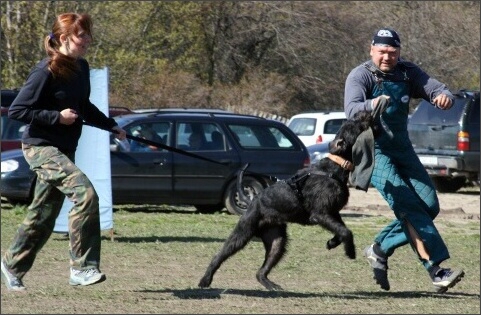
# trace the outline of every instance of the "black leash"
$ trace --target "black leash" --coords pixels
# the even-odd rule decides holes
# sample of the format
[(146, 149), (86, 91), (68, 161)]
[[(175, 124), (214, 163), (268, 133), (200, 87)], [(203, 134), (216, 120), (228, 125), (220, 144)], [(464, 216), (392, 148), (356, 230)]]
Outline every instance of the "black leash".
[[(132, 135), (126, 134), (126, 138), (146, 144), (158, 147), (181, 154), (195, 158), (222, 165), (227, 166), (228, 163), (223, 163), (197, 154), (180, 149), (170, 146), (154, 141), (138, 137)], [(117, 134), (119, 133), (115, 130), (111, 130), (83, 121), (83, 124), (86, 125)]]

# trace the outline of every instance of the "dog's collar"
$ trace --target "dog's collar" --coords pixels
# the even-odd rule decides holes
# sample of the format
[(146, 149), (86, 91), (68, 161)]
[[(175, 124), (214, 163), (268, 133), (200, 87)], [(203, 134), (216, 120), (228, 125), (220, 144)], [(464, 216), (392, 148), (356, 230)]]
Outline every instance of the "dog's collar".
[(349, 161), (337, 155), (335, 155), (328, 153), (327, 157), (339, 165), (344, 169), (346, 170), (353, 171), (354, 169), (354, 165)]

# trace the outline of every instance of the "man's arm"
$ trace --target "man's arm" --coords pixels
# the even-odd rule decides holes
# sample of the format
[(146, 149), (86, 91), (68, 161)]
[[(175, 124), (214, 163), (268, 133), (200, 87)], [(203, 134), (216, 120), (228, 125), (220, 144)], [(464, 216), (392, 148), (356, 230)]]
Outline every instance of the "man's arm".
[(344, 110), (348, 119), (353, 117), (355, 113), (364, 110), (372, 111), (372, 100), (368, 99), (368, 92), (370, 89), (371, 84), (369, 81), (370, 74), (367, 70), (362, 72), (363, 68), (361, 67), (357, 67), (350, 72), (346, 80), (345, 86), (344, 101)]
[(441, 109), (449, 109), (454, 102), (454, 96), (445, 84), (429, 76), (427, 73), (417, 66), (411, 63), (410, 69), (410, 73), (409, 75), (413, 82), (412, 87), (413, 89), (412, 98), (422, 98), (431, 103), (437, 107)]

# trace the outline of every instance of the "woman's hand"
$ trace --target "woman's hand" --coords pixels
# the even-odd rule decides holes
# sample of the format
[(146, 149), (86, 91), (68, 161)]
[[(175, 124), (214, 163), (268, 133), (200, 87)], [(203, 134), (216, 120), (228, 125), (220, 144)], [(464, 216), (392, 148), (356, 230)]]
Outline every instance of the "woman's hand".
[(116, 131), (115, 136), (117, 139), (122, 140), (126, 139), (126, 131), (118, 126), (115, 126), (111, 129), (115, 131)]
[(78, 116), (75, 110), (68, 108), (63, 110), (60, 113), (60, 124), (66, 125), (70, 125), (73, 124), (78, 117)]

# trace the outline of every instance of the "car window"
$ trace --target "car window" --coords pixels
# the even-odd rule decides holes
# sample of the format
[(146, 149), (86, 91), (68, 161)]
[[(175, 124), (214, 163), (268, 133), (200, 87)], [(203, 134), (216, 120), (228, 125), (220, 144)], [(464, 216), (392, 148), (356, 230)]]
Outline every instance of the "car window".
[(332, 120), (328, 120), (325, 124), (323, 133), (326, 134), (336, 134), (339, 130), (341, 126), (347, 119), (333, 119)]
[(222, 130), (219, 126), (213, 123), (187, 122), (178, 122), (176, 130), (176, 148), (191, 151), (227, 151), (230, 147)]
[[(151, 122), (147, 123), (143, 122), (140, 123), (134, 123), (130, 125), (126, 128), (126, 132), (131, 135), (137, 137), (152, 141), (157, 143), (169, 145), (171, 136), (170, 129), (170, 122)], [(152, 152), (166, 150), (166, 149), (150, 144), (143, 143), (132, 139), (130, 141), (130, 152)]]
[(471, 113), (468, 118), (470, 124), (478, 124), (479, 126), (480, 120), (480, 101), (479, 96), (471, 108)]
[(434, 124), (455, 125), (459, 123), (466, 99), (457, 99), (451, 109), (447, 110), (441, 110), (433, 105), (426, 101), (422, 101), (417, 108), (413, 114), (410, 119), (410, 124), (427, 124), (425, 123)]
[(9, 107), (14, 100), (18, 94), (18, 90), (2, 90), (1, 93), (1, 106), (6, 108)]
[(314, 134), (315, 130), (316, 123), (316, 119), (314, 118), (295, 118), (290, 122), (289, 127), (292, 131), (293, 130), (296, 135), (301, 136), (310, 136)]
[(227, 126), (235, 136), (236, 140), (241, 147), (248, 149), (293, 149), (294, 147), (293, 141), (290, 138), (284, 131), (276, 127), (272, 126), (243, 125), (235, 124), (231, 124)]
[(24, 123), (19, 121), (8, 118), (7, 113), (2, 113), (1, 120), (1, 139), (4, 140), (16, 140), (21, 139), (24, 130), (26, 126)]

